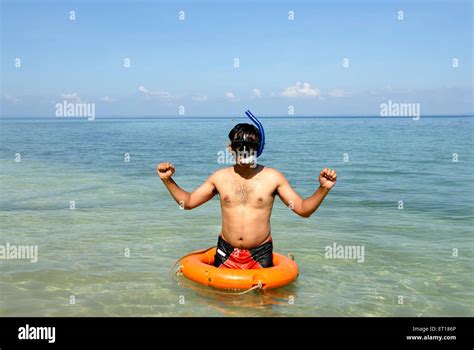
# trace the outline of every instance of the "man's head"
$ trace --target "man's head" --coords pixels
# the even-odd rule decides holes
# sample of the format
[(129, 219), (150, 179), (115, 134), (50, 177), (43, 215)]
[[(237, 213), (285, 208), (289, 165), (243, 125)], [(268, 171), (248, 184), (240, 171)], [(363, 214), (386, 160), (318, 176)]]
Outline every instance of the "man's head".
[(261, 140), (260, 141), (259, 131), (254, 125), (245, 123), (240, 123), (235, 126), (229, 133), (229, 138), (231, 142), (230, 147), (232, 152), (235, 152), (235, 156), (236, 164), (242, 166), (256, 166), (257, 154)]

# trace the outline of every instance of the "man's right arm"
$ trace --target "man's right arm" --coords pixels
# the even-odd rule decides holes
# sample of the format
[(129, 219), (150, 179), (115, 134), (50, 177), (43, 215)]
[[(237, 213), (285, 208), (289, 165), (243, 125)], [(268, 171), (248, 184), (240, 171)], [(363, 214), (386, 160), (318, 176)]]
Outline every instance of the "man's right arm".
[(177, 183), (171, 178), (175, 171), (175, 167), (170, 163), (160, 163), (158, 166), (157, 171), (160, 178), (174, 199), (182, 208), (187, 210), (192, 209), (201, 205), (213, 198), (217, 192), (214, 182), (215, 174), (211, 175), (201, 186), (191, 193), (188, 192), (179, 187)]

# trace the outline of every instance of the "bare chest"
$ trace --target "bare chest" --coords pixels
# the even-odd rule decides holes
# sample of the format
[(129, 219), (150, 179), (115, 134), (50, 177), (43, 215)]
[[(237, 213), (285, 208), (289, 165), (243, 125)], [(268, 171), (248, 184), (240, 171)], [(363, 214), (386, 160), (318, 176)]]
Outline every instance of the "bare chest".
[(230, 180), (223, 184), (219, 190), (221, 203), (224, 206), (233, 206), (237, 205), (263, 207), (272, 204), (274, 197), (274, 190), (270, 184), (265, 184), (265, 182), (259, 179), (245, 180), (228, 179)]

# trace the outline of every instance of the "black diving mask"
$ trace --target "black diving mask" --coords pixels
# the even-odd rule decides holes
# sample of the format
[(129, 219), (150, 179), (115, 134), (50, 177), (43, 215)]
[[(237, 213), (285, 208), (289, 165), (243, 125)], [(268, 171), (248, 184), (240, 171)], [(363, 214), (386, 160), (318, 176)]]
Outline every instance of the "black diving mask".
[(235, 140), (231, 142), (231, 147), (233, 151), (238, 152), (257, 152), (259, 146), (258, 142), (243, 140)]

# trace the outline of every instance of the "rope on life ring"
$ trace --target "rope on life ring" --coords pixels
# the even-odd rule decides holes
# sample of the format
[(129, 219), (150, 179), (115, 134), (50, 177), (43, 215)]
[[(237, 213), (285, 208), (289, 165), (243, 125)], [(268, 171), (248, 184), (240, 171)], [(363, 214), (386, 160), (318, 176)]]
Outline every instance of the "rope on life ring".
[(262, 282), (260, 281), (259, 280), (258, 284), (246, 290), (241, 292), (235, 292), (230, 294), (237, 295), (241, 295), (245, 294), (254, 290), (258, 290), (262, 288), (263, 286)]
[[(206, 252), (216, 247), (217, 246), (211, 246), (211, 247), (204, 249), (194, 251), (186, 254), (177, 259), (172, 266), (171, 271), (171, 275), (173, 275), (173, 271), (174, 271), (177, 264), (183, 259), (188, 256), (196, 254), (201, 254)], [(178, 268), (178, 272), (180, 272), (179, 270)], [(180, 267), (181, 269), (181, 266)]]

